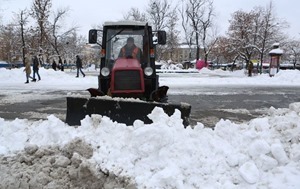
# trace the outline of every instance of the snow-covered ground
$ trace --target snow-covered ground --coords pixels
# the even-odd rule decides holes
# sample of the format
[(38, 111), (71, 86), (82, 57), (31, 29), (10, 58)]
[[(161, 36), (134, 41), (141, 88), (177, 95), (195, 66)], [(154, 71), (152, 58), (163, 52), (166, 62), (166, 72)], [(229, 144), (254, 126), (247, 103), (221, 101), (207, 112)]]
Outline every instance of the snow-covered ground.
[[(198, 123), (193, 130), (189, 127), (184, 129), (179, 111), (169, 117), (159, 108), (154, 109), (148, 116), (153, 120), (153, 124), (145, 124), (137, 119), (131, 127), (111, 121), (108, 117), (94, 116), (83, 119), (80, 127), (70, 127), (54, 116), (49, 114), (48, 119), (36, 121), (23, 119), (7, 120), (0, 118), (0, 188), (180, 188), (184, 189), (195, 188), (249, 188), (296, 189), (300, 188), (300, 102), (295, 102), (285, 109), (275, 109), (271, 106), (267, 116), (255, 119), (243, 124), (236, 124), (228, 120), (220, 120), (213, 129), (204, 127), (203, 123)], [(43, 69), (39, 70), (43, 80), (35, 83), (24, 84), (25, 74), (22, 69), (16, 69), (10, 70), (0, 69), (0, 103), (9, 105), (11, 103), (35, 100), (42, 93), (58, 90), (65, 90), (67, 95), (77, 95), (67, 92), (85, 89), (89, 87), (97, 87), (97, 77), (93, 76), (75, 78), (75, 74)], [(291, 70), (281, 71), (272, 78), (265, 74), (247, 78), (243, 71), (229, 72), (203, 69), (199, 73), (185, 74), (161, 74), (160, 84), (170, 86), (170, 93), (177, 94), (196, 94), (199, 86), (243, 86), (247, 85), (272, 86), (300, 86), (300, 72)], [(50, 95), (46, 98), (54, 98)]]

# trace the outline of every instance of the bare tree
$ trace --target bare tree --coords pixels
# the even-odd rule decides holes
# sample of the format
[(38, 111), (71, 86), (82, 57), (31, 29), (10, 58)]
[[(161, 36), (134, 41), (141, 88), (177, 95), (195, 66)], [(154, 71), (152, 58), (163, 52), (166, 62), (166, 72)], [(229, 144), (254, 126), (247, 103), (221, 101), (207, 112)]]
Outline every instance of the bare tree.
[(177, 11), (178, 10), (174, 9), (173, 10), (170, 14), (170, 16), (167, 23), (167, 27), (166, 25), (168, 31), (167, 34), (167, 52), (169, 53), (169, 57), (172, 61), (173, 59), (173, 54), (174, 50), (178, 48), (179, 42), (179, 31), (177, 30), (177, 26), (178, 16)]
[(167, 25), (167, 21), (171, 14), (172, 10), (170, 10), (171, 6), (170, 2), (167, 1), (169, 0), (150, 0), (148, 9), (146, 11), (150, 21), (155, 31), (159, 30), (163, 30), (166, 29)]
[(139, 21), (149, 22), (152, 27), (154, 32), (161, 30), (167, 30), (167, 46), (165, 47), (158, 45), (156, 47), (156, 56), (159, 61), (162, 57), (166, 58), (168, 52), (172, 58), (172, 53), (175, 48), (177, 48), (179, 39), (179, 32), (176, 28), (177, 26), (178, 14), (176, 10), (177, 8), (171, 6), (171, 1), (165, 0), (149, 0), (148, 8), (146, 8), (146, 13), (141, 13), (137, 8), (131, 8), (129, 12), (125, 16), (124, 14), (124, 19)]
[[(148, 5), (150, 6), (146, 9), (148, 19), (153, 28), (154, 31), (162, 30), (166, 30), (171, 27), (170, 26), (170, 20), (174, 18), (174, 14), (178, 14), (176, 12), (176, 8), (172, 8), (171, 4), (172, 3), (167, 0), (150, 0)], [(157, 60), (161, 59), (163, 54), (167, 51), (167, 48), (159, 45), (157, 45), (156, 48), (156, 52)], [(169, 29), (168, 33), (172, 32)]]
[(48, 21), (50, 14), (50, 10), (52, 6), (52, 0), (34, 0), (32, 6), (31, 11), (31, 15), (36, 21), (39, 28), (39, 33), (40, 37), (39, 40), (40, 46), (44, 47), (44, 42), (47, 41), (48, 34), (47, 33), (47, 27), (49, 20)]
[(296, 65), (299, 61), (300, 63), (300, 40), (292, 39), (294, 40), (290, 40), (284, 48), (285, 48), (286, 55), (288, 60), (293, 63), (294, 67), (295, 70), (296, 66)]
[(261, 74), (262, 72), (262, 64), (264, 61), (264, 56), (268, 53), (271, 48), (272, 44), (275, 42), (282, 41), (284, 34), (280, 31), (282, 31), (287, 27), (287, 23), (279, 21), (275, 16), (273, 3), (271, 0), (269, 4), (266, 8), (258, 7), (254, 8), (255, 11), (257, 15), (257, 21), (256, 26), (257, 24), (258, 30), (257, 34), (258, 40), (256, 45), (258, 52), (259, 50), (260, 58), (260, 64), (259, 68)]
[(200, 29), (201, 43), (203, 47), (204, 59), (205, 63), (206, 62), (208, 61), (208, 57), (211, 51), (218, 39), (214, 30), (213, 29), (213, 22), (214, 12), (213, 1), (207, 1), (207, 3), (206, 8), (204, 8), (200, 11), (202, 11), (202, 18), (199, 20), (201, 24), (199, 25), (201, 26)]
[(19, 51), (20, 51), (21, 44), (20, 43), (20, 39), (18, 35), (19, 31), (18, 25), (19, 24), (14, 23), (10, 23), (4, 26), (1, 26), (1, 40), (0, 47), (1, 49), (0, 54), (0, 58), (3, 60), (10, 62), (12, 62), (14, 54)]
[(22, 56), (24, 67), (25, 65), (25, 54), (27, 53), (26, 50), (26, 46), (25, 29), (26, 24), (27, 26), (28, 21), (28, 17), (29, 17), (28, 13), (25, 8), (25, 10), (21, 10), (19, 14), (18, 15), (19, 19), (18, 17), (20, 28), (20, 32), (22, 47)]
[(28, 17), (29, 17), (28, 13), (26, 9), (22, 10), (21, 9), (18, 13), (14, 13), (13, 21), (5, 26), (1, 26), (1, 47), (0, 58), (9, 62), (13, 62), (19, 60), (21, 57), (24, 61), (25, 53), (29, 52), (30, 47), (29, 46), (26, 42), (28, 37), (28, 33), (26, 27), (28, 23)]
[(188, 22), (192, 28), (195, 35), (196, 47), (197, 48), (196, 55), (196, 59), (199, 60), (200, 56), (200, 40), (203, 47), (203, 49), (205, 62), (207, 62), (207, 58), (211, 50), (211, 46), (216, 42), (216, 37), (214, 40), (208, 39), (209, 31), (211, 28), (212, 30), (213, 23), (214, 9), (212, 0), (186, 0), (185, 11), (186, 14), (189, 21)]
[(191, 51), (192, 53), (192, 42), (194, 34), (194, 31), (192, 27), (190, 27), (190, 21), (187, 16), (186, 11), (185, 5), (184, 2), (183, 4), (184, 0), (182, 0), (182, 5), (180, 10), (179, 8), (179, 12), (181, 17), (181, 25), (183, 29), (184, 35), (184, 39), (189, 48), (189, 60), (191, 61), (192, 56)]
[(70, 42), (67, 39), (68, 36), (72, 34), (76, 29), (76, 27), (73, 27), (69, 29), (66, 31), (61, 31), (62, 27), (62, 26), (60, 23), (60, 21), (62, 21), (68, 12), (69, 10), (68, 8), (64, 8), (62, 9), (58, 9), (56, 13), (54, 14), (54, 18), (52, 23), (50, 23), (51, 28), (50, 29), (50, 33), (48, 38), (47, 39), (50, 44), (54, 50), (55, 54), (57, 55), (60, 60), (61, 58), (61, 52), (63, 52), (65, 51), (64, 47)]
[(188, 20), (189, 18), (189, 23), (192, 28), (195, 35), (196, 47), (196, 60), (199, 60), (200, 56), (199, 54), (200, 50), (199, 38), (200, 28), (200, 20), (202, 16), (200, 13), (202, 8), (205, 6), (205, 0), (187, 0), (186, 3), (186, 7), (185, 12), (187, 15)]
[(213, 56), (213, 62), (217, 63), (217, 64), (221, 62), (234, 62), (237, 58), (236, 54), (231, 48), (231, 43), (229, 38), (222, 36), (224, 37), (219, 37), (218, 40), (214, 46), (214, 47), (211, 53)]
[(146, 20), (146, 14), (141, 12), (140, 12), (138, 8), (131, 8), (127, 14), (123, 16), (125, 20), (129, 20), (140, 21), (146, 22), (147, 18)]
[[(86, 38), (80, 35), (79, 36), (75, 29), (69, 33), (61, 38), (59, 47), (60, 45), (60, 47), (64, 46), (63, 51), (64, 54), (60, 54), (64, 59), (70, 63), (75, 61), (75, 56), (79, 54), (82, 55), (83, 49), (86, 43)], [(86, 57), (82, 57), (83, 59)], [(99, 52), (98, 53), (99, 55)]]

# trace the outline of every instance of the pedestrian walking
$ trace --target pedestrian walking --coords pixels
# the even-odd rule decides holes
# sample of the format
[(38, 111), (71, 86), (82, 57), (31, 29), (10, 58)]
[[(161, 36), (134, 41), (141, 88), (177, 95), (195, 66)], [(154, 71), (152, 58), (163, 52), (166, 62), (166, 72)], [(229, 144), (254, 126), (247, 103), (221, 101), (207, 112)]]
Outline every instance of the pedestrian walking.
[(64, 66), (67, 65), (67, 62), (65, 58), (64, 62), (61, 67), (61, 71), (64, 71)]
[(35, 82), (36, 82), (35, 74), (36, 75), (37, 73), (38, 79), (39, 80), (41, 80), (41, 76), (40, 78), (39, 71), (40, 63), (36, 55), (33, 57), (33, 77), (32, 81)]
[(85, 75), (83, 71), (82, 70), (82, 61), (80, 57), (78, 56), (80, 55), (76, 55), (76, 61), (77, 75), (76, 77), (79, 77), (79, 70), (83, 76), (84, 78), (85, 76)]
[(52, 67), (56, 72), (57, 66), (57, 64), (55, 60), (53, 60)]
[(29, 75), (31, 74), (31, 67), (30, 63), (29, 58), (25, 56), (24, 59), (24, 61), (25, 67), (23, 71), (26, 73), (26, 80), (25, 84), (29, 83), (29, 78), (33, 78)]

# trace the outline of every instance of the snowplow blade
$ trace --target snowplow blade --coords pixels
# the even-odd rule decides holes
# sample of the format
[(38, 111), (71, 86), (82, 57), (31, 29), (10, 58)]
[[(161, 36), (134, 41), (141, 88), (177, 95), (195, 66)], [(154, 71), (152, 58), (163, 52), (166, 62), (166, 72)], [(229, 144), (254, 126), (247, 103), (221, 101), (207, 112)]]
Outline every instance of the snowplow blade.
[(170, 116), (174, 113), (175, 109), (181, 110), (181, 117), (183, 121), (184, 126), (189, 126), (189, 118), (191, 110), (191, 105), (182, 103), (180, 104), (156, 103), (157, 102), (132, 101), (120, 100), (102, 98), (94, 98), (72, 97), (67, 97), (67, 107), (66, 122), (69, 126), (80, 125), (80, 121), (87, 115), (98, 114), (109, 117), (114, 121), (128, 125), (133, 125), (133, 122), (138, 119), (142, 121), (147, 124), (153, 123), (146, 115), (150, 114), (155, 107), (161, 107), (164, 111), (164, 112)]

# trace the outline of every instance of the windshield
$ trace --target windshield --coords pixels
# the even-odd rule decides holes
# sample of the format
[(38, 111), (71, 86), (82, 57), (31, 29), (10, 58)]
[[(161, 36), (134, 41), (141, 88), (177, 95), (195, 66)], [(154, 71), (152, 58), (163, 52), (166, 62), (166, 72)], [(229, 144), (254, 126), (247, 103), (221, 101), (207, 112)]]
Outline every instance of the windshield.
[[(128, 42), (130, 37), (133, 41), (134, 45), (140, 50), (137, 50), (139, 54), (137, 58), (140, 62), (141, 61), (143, 50), (143, 39), (144, 29), (138, 29), (140, 30), (134, 29), (109, 29), (107, 30), (106, 45), (106, 64), (109, 64), (114, 63), (115, 60), (119, 57), (122, 52), (122, 47), (124, 47)], [(130, 57), (132, 58), (136, 58), (137, 57)], [(110, 67), (112, 66), (107, 66)]]

